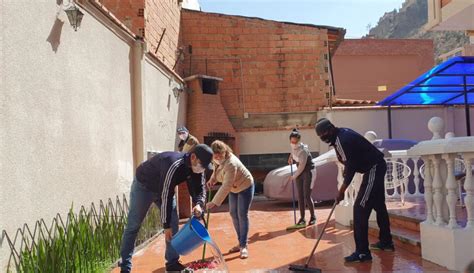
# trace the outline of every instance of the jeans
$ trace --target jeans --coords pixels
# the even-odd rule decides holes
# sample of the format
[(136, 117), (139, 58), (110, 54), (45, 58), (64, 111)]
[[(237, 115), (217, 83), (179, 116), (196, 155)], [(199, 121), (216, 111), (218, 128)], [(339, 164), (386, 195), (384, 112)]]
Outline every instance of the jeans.
[(250, 187), (238, 193), (229, 193), (229, 210), (233, 223), (234, 227), (236, 231), (240, 247), (247, 247), (248, 240), (249, 224), (249, 219), (248, 214), (251, 203), (253, 198), (254, 192), (254, 183)]
[[(121, 251), (121, 261), (120, 265), (122, 272), (130, 272), (132, 265), (131, 261), (135, 246), (136, 238), (140, 228), (141, 224), (147, 213), (151, 204), (154, 202), (159, 208), (161, 204), (160, 194), (149, 191), (141, 184), (135, 178), (132, 185), (130, 195), (128, 219), (126, 227), (122, 238)], [(177, 263), (179, 259), (179, 254), (174, 249), (169, 242), (166, 242), (166, 248), (165, 253), (166, 265), (171, 265)], [(176, 200), (174, 196), (173, 201), (173, 206), (170, 224), (173, 236), (178, 230), (178, 217), (176, 207)]]

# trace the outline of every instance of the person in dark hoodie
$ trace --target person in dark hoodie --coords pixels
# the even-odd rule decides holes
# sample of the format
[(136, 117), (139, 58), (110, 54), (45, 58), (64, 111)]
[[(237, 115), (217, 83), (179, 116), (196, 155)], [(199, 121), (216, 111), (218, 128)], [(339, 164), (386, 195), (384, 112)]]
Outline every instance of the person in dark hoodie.
[(158, 154), (144, 162), (137, 168), (135, 178), (132, 185), (130, 194), (128, 220), (122, 239), (121, 250), (121, 273), (130, 273), (132, 265), (131, 262), (136, 238), (142, 222), (151, 204), (154, 203), (160, 208), (161, 220), (163, 225), (166, 243), (165, 260), (166, 258), (166, 271), (180, 271), (186, 269), (179, 261), (179, 256), (170, 243), (172, 237), (178, 230), (178, 215), (177, 215), (175, 194), (174, 190), (176, 185), (186, 181), (190, 194), (195, 205), (193, 212), (196, 217), (200, 217), (206, 200), (205, 181), (204, 171), (212, 168), (211, 162), (213, 157), (213, 152), (207, 145), (199, 144), (187, 153), (173, 152), (165, 152)]
[(311, 154), (307, 145), (301, 142), (301, 134), (297, 129), (293, 129), (289, 137), (291, 149), (291, 153), (287, 163), (291, 165), (296, 164), (297, 168), (290, 179), (297, 184), (298, 200), (298, 204), (300, 212), (300, 218), (296, 225), (304, 227), (306, 225), (305, 214), (306, 206), (309, 209), (310, 215), (309, 225), (314, 225), (316, 221), (314, 203), (311, 196), (312, 192), (312, 171), (314, 167)]
[(345, 263), (371, 261), (372, 257), (369, 249), (368, 232), (368, 222), (372, 209), (376, 210), (377, 222), (380, 230), (379, 235), (379, 240), (377, 243), (370, 245), (370, 249), (377, 250), (394, 251), (394, 247), (391, 234), (388, 214), (385, 202), (385, 176), (387, 168), (384, 158), (384, 154), (365, 138), (351, 129), (345, 128), (338, 128), (331, 123), (328, 119), (324, 118), (317, 121), (315, 130), (320, 139), (335, 148), (338, 160), (344, 165), (344, 181), (340, 189), (336, 201), (338, 203), (344, 199), (344, 194), (347, 188), (350, 184), (356, 172), (364, 174), (363, 178), (353, 209), (354, 233), (354, 237), (356, 248), (355, 252), (345, 258)]

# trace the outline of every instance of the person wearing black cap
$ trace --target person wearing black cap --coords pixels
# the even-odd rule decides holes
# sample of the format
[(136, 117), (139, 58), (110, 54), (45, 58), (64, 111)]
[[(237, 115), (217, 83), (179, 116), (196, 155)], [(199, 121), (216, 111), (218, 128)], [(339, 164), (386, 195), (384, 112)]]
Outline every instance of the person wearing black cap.
[(180, 139), (180, 141), (178, 145), (178, 151), (181, 152), (186, 152), (190, 151), (193, 147), (200, 143), (199, 142), (196, 137), (192, 136), (194, 135), (189, 134), (189, 130), (186, 127), (182, 126), (177, 129), (178, 136)]
[(371, 261), (372, 257), (369, 249), (368, 234), (368, 222), (372, 209), (376, 210), (377, 222), (380, 230), (379, 235), (379, 242), (370, 245), (370, 249), (389, 251), (394, 251), (393, 243), (390, 228), (389, 218), (385, 202), (385, 188), (384, 181), (387, 168), (383, 153), (361, 135), (350, 129), (346, 128), (337, 128), (327, 119), (324, 118), (317, 121), (315, 131), (322, 141), (327, 143), (335, 149), (338, 159), (344, 166), (344, 181), (339, 191), (336, 202), (343, 201), (345, 191), (351, 182), (356, 172), (364, 174), (363, 178), (353, 209), (354, 233), (354, 237), (356, 248), (355, 252), (349, 256), (345, 257), (345, 262), (358, 262)]
[(211, 162), (213, 157), (213, 152), (206, 144), (198, 144), (189, 153), (171, 152), (165, 152), (158, 154), (144, 162), (137, 168), (135, 178), (132, 184), (130, 195), (128, 219), (122, 239), (121, 250), (121, 273), (130, 273), (132, 265), (131, 262), (135, 241), (142, 222), (151, 204), (154, 203), (160, 208), (161, 220), (163, 225), (166, 243), (166, 248), (165, 255), (167, 271), (180, 271), (186, 269), (179, 261), (179, 255), (173, 248), (170, 243), (172, 237), (178, 230), (178, 219), (174, 189), (176, 185), (186, 181), (191, 196), (193, 201), (196, 205), (193, 209), (193, 213), (196, 217), (200, 217), (204, 206), (206, 197), (204, 172), (212, 168)]

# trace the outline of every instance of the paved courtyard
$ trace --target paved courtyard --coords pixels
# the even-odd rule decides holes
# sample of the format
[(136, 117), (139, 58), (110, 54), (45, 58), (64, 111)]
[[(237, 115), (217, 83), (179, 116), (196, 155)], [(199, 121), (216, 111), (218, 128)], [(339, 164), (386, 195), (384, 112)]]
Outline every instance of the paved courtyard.
[[(211, 235), (222, 251), (230, 272), (288, 272), (288, 264), (304, 264), (305, 259), (315, 243), (315, 239), (330, 211), (329, 207), (317, 208), (318, 221), (316, 226), (288, 233), (285, 228), (293, 222), (293, 213), (291, 209), (291, 204), (272, 201), (255, 201), (250, 212), (251, 224), (249, 239), (249, 253), (250, 257), (246, 260), (241, 260), (238, 253), (229, 254), (228, 250), (237, 243), (229, 214), (224, 206), (210, 216), (210, 231)], [(398, 248), (396, 252), (373, 252), (373, 263), (345, 265), (343, 261), (343, 257), (352, 253), (354, 247), (352, 231), (336, 224), (332, 219), (325, 235), (322, 240), (310, 265), (319, 267), (325, 272), (452, 272), (442, 267), (423, 260), (418, 256)], [(165, 272), (164, 265), (164, 238), (160, 236), (134, 257), (134, 264), (133, 273), (156, 273)], [(181, 258), (184, 264), (199, 259), (203, 253), (201, 248), (188, 255)], [(375, 242), (377, 238), (371, 237), (371, 242)], [(119, 269), (115, 269), (112, 273), (118, 273)]]

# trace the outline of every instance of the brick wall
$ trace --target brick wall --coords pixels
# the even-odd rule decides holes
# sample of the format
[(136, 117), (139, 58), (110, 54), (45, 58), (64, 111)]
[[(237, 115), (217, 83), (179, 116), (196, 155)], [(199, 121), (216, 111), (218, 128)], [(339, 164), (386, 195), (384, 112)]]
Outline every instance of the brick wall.
[[(327, 52), (328, 35), (326, 29), (308, 26), (264, 20), (260, 19), (183, 10), (181, 18), (182, 45), (186, 53), (184, 63), (178, 71), (186, 76), (192, 74), (205, 74), (225, 79), (220, 85), (220, 94), (225, 111), (231, 119), (243, 118), (244, 112), (253, 113), (269, 113), (314, 111), (326, 103), (325, 94), (328, 90), (327, 81), (329, 77), (326, 71), (327, 61), (324, 56)], [(188, 50), (188, 45), (192, 45), (192, 56)]]
[[(335, 84), (336, 97), (344, 99), (377, 100), (381, 100), (417, 78), (418, 76), (432, 68), (434, 64), (434, 46), (432, 40), (412, 39), (350, 39), (342, 42), (339, 47), (333, 59), (333, 69)], [(386, 91), (381, 92), (377, 91), (379, 86), (386, 86)]]
[(173, 68), (177, 58), (177, 54), (176, 54), (178, 47), (180, 24), (180, 13), (181, 9), (177, 0), (146, 0), (145, 19), (145, 27), (147, 48), (154, 53), (165, 28), (166, 30), (165, 35), (164, 35), (156, 55), (159, 59), (165, 63), (169, 68)]
[(220, 95), (203, 94), (200, 84), (199, 79), (196, 79), (188, 82), (188, 86), (191, 91), (188, 98), (187, 115), (187, 126), (191, 134), (197, 137), (200, 142), (204, 144), (204, 137), (213, 132), (227, 133), (235, 138), (234, 153), (238, 155), (239, 154), (238, 137), (233, 126), (229, 120), (222, 103)]
[(136, 34), (143, 37), (145, 27), (143, 11), (145, 7), (145, 4), (144, 0), (99, 0), (100, 4), (101, 3), (112, 13), (126, 26)]
[[(172, 68), (175, 64), (177, 57), (176, 53), (178, 48), (180, 21), (180, 13), (181, 9), (178, 0), (99, 0), (103, 5), (136, 34), (145, 38), (146, 43), (148, 50), (152, 53), (159, 59), (164, 62), (167, 67)], [(157, 52), (155, 53), (156, 49), (163, 34), (164, 28), (166, 30)]]
[(441, 7), (445, 7), (447, 5), (451, 2), (453, 1), (451, 0), (441, 0)]

